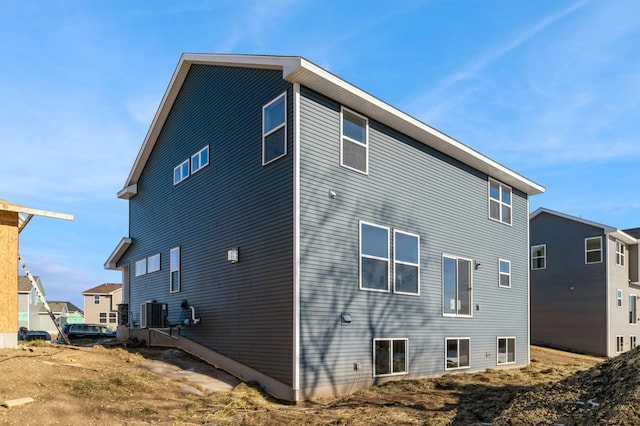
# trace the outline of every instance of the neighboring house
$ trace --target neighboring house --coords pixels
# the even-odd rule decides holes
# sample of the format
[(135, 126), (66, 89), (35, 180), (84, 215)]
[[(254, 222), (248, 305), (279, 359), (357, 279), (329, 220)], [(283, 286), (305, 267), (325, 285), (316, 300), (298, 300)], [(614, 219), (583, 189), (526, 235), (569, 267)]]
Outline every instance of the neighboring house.
[(129, 236), (121, 240), (104, 267), (122, 270), (130, 331), (189, 323), (179, 334), (234, 361), (232, 373), (258, 380), (271, 394), (294, 400), (348, 392), (388, 380), (506, 366), (523, 366), (529, 362), (528, 261), (528, 198), (544, 188), (300, 57), (183, 54), (119, 198), (129, 200)]
[(541, 208), (530, 215), (531, 269), (531, 339), (533, 343), (579, 352), (605, 356), (613, 356), (636, 346), (640, 335), (638, 300), (640, 296), (638, 240), (640, 234), (638, 229), (626, 231), (547, 209)]
[[(84, 316), (82, 311), (71, 302), (63, 301), (47, 301), (47, 303), (58, 323), (61, 329), (66, 323), (80, 323), (84, 322)], [(42, 303), (39, 308), (39, 319), (37, 329), (48, 331), (53, 336), (58, 334), (58, 331), (49, 314)]]
[[(30, 330), (39, 330), (39, 312), (42, 302), (38, 296), (29, 279), (25, 276), (18, 276), (18, 327), (25, 327)], [(36, 283), (41, 294), (46, 295), (39, 276), (33, 276)]]
[(105, 324), (116, 328), (118, 321), (118, 306), (122, 301), (122, 284), (109, 283), (105, 283), (85, 291), (82, 294), (84, 298), (84, 319), (85, 323)]

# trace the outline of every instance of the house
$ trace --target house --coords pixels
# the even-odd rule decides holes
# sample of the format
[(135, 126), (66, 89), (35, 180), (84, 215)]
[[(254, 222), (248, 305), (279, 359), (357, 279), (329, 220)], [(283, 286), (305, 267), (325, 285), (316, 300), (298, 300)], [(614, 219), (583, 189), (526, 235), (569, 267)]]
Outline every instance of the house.
[(606, 356), (614, 356), (635, 347), (640, 333), (638, 306), (640, 291), (638, 242), (640, 235), (638, 229), (625, 231), (606, 225), (540, 207), (530, 217), (531, 271), (531, 339), (533, 343), (584, 353)]
[(166, 342), (195, 350), (241, 378), (258, 381), (273, 395), (292, 400), (345, 393), (389, 380), (498, 367), (526, 365), (529, 361), (528, 286), (528, 198), (544, 188), (300, 57), (197, 54), (185, 54), (181, 58), (119, 197), (129, 201), (129, 233), (114, 249), (104, 267), (123, 271), (123, 305), (128, 306), (128, 332), (149, 339), (162, 337), (155, 328), (179, 329), (180, 336)]
[(83, 292), (84, 304), (84, 320), (87, 323), (106, 324), (116, 328), (118, 321), (118, 306), (122, 301), (122, 284), (110, 283), (104, 283)]
[[(39, 313), (42, 302), (38, 296), (29, 279), (25, 276), (18, 276), (18, 326), (33, 330), (40, 330)], [(41, 294), (46, 295), (39, 276), (33, 276), (36, 283)]]
[[(84, 315), (82, 311), (72, 303), (67, 301), (48, 301), (47, 303), (52, 313), (58, 322), (61, 329), (67, 323), (84, 323)], [(39, 314), (38, 330), (44, 330), (49, 332), (53, 336), (59, 333), (49, 314), (43, 305), (40, 305), (38, 314)]]
[(73, 215), (58, 213), (32, 208), (0, 199), (0, 348), (17, 348), (19, 321), (19, 298), (17, 261), (19, 257), (18, 247), (19, 243), (19, 235), (34, 216), (42, 216), (69, 220), (73, 220)]

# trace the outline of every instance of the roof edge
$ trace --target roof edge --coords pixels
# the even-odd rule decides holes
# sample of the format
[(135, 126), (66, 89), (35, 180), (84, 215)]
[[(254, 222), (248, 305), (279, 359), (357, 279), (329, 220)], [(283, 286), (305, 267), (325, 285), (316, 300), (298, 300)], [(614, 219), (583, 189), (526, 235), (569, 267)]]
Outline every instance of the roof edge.
[(104, 264), (104, 269), (111, 270), (118, 270), (117, 263), (127, 250), (132, 243), (132, 239), (127, 237), (123, 237)]

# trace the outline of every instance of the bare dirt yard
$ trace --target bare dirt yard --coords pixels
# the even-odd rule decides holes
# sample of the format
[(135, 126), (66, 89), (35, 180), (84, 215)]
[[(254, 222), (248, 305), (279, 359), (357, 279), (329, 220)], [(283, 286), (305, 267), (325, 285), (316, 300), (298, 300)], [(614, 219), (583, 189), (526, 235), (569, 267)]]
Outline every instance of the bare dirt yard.
[[(9, 407), (0, 406), (0, 424), (23, 425), (79, 424), (86, 425), (140, 425), (144, 424), (195, 425), (249, 424), (254, 425), (417, 425), (604, 424), (640, 425), (640, 348), (609, 360), (532, 347), (532, 365), (520, 369), (500, 370), (494, 369), (476, 373), (446, 375), (431, 379), (395, 382), (342, 397), (292, 404), (274, 400), (251, 384), (233, 383), (227, 390), (212, 392), (174, 380), (145, 368), (149, 360), (162, 359), (185, 369), (196, 364), (205, 364), (185, 353), (171, 349), (127, 349), (121, 346), (76, 347), (41, 343), (13, 349), (0, 349), (0, 404), (8, 402)], [(25, 398), (32, 398), (33, 402), (18, 405)]]

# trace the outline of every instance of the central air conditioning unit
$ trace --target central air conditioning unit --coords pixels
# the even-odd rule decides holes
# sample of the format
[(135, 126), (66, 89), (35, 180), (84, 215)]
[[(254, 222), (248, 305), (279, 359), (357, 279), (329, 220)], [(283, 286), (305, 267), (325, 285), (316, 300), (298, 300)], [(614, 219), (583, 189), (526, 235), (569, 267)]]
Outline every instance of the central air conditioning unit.
[(165, 320), (168, 314), (168, 305), (163, 303), (153, 302), (149, 301), (141, 304), (141, 311), (140, 320), (141, 328), (161, 328), (165, 327)]

